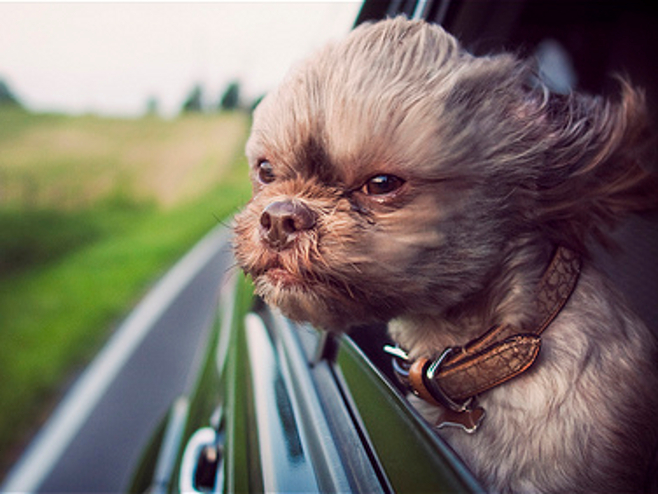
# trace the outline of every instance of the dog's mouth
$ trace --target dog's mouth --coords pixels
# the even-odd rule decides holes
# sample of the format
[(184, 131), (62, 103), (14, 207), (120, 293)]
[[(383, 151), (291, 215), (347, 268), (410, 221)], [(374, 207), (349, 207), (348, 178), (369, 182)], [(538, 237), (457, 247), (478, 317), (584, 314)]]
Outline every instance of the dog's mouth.
[(247, 272), (258, 285), (274, 288), (282, 296), (288, 293), (297, 295), (306, 294), (329, 296), (340, 299), (346, 298), (353, 298), (353, 288), (348, 287), (346, 283), (340, 281), (340, 279), (327, 272), (321, 273), (301, 265), (300, 260), (293, 258), (288, 259), (280, 255), (274, 255), (258, 266), (254, 266)]
[(283, 290), (287, 289), (308, 290), (314, 284), (313, 277), (299, 272), (295, 272), (285, 267), (279, 258), (275, 257), (267, 262), (262, 266), (255, 269), (250, 273), (253, 279), (269, 284)]
[(289, 271), (282, 267), (271, 267), (260, 274), (259, 277), (281, 289), (290, 289), (295, 288), (302, 289), (308, 287), (309, 284), (307, 280), (303, 277), (295, 273)]

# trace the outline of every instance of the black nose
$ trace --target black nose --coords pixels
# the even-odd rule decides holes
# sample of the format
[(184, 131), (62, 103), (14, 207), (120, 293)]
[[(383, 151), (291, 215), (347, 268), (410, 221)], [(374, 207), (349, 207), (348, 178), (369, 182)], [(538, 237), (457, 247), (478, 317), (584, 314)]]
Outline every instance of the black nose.
[(263, 212), (260, 219), (263, 237), (271, 246), (280, 249), (287, 247), (294, 239), (297, 233), (302, 231), (309, 230), (314, 227), (316, 219), (314, 213), (303, 203), (286, 200), (271, 203)]

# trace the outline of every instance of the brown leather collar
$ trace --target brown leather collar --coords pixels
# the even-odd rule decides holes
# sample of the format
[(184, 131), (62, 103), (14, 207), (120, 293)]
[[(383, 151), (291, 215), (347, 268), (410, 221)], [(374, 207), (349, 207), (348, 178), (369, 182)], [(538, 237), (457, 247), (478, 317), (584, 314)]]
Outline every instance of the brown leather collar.
[(537, 319), (535, 325), (529, 330), (521, 332), (509, 325), (494, 326), (482, 335), (463, 346), (447, 348), (434, 360), (424, 358), (410, 360), (403, 349), (387, 347), (386, 351), (394, 355), (393, 364), (397, 377), (409, 390), (429, 403), (443, 407), (445, 412), (437, 426), (458, 425), (468, 432), (474, 432), (484, 416), (484, 409), (475, 406), (474, 397), (523, 373), (536, 361), (541, 345), (541, 335), (563, 308), (576, 286), (581, 268), (581, 259), (576, 253), (564, 247), (558, 247), (536, 290), (536, 307)]

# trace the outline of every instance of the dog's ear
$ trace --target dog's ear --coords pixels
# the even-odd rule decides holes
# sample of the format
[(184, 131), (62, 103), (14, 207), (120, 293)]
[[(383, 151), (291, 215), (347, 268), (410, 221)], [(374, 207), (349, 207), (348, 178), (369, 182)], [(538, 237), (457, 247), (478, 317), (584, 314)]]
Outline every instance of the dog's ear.
[(602, 98), (575, 93), (567, 96), (552, 95), (542, 104), (545, 129), (546, 157), (543, 161), (536, 185), (537, 210), (535, 218), (553, 241), (586, 253), (586, 242), (590, 236), (608, 246), (607, 232), (626, 214), (658, 207), (658, 177), (656, 173), (656, 139), (650, 126), (645, 104), (644, 94), (620, 77), (621, 93), (620, 101), (608, 101)]

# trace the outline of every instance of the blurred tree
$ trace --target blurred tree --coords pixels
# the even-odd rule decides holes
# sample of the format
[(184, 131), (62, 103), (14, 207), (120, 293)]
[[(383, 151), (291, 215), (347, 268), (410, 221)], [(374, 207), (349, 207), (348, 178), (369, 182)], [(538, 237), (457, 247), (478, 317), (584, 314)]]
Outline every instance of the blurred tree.
[(250, 106), (250, 110), (253, 114), (253, 112), (256, 108), (259, 105), (266, 95), (264, 94), (255, 99), (251, 104)]
[(203, 112), (203, 90), (200, 84), (196, 84), (190, 92), (188, 96), (183, 104), (182, 108), (182, 112), (186, 113), (195, 112)]
[(22, 105), (13, 93), (6, 82), (2, 79), (0, 79), (0, 106), (13, 106), (17, 107), (22, 108)]
[(219, 106), (219, 110), (230, 111), (238, 109), (240, 101), (240, 85), (239, 81), (232, 81), (227, 87), (220, 100)]
[(158, 115), (159, 113), (159, 101), (155, 96), (151, 96), (147, 101), (146, 106), (146, 114), (150, 116)]

